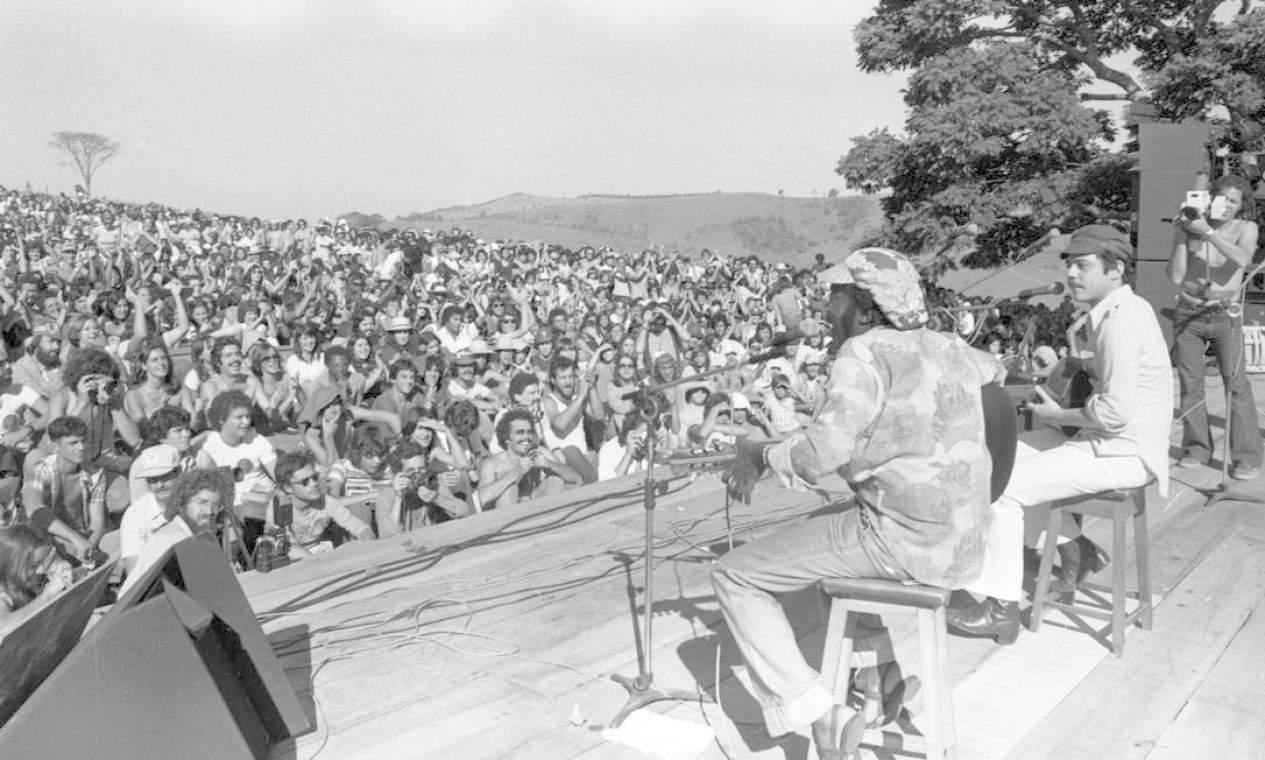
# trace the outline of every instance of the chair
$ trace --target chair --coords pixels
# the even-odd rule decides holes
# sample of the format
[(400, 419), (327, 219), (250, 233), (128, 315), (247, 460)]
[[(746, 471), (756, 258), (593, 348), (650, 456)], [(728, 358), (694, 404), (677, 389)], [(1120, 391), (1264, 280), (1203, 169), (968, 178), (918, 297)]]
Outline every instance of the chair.
[[(927, 721), (925, 740), (925, 755), (928, 760), (940, 760), (951, 756), (956, 740), (952, 708), (952, 691), (948, 675), (946, 608), (951, 592), (939, 587), (876, 579), (833, 578), (821, 580), (818, 587), (830, 601), (827, 631), (822, 660), (822, 678), (841, 702), (846, 696), (850, 680), (850, 665), (855, 627), (855, 613), (879, 614), (913, 610), (917, 613)], [(990, 482), (991, 499), (995, 501), (1006, 488), (1014, 465), (1018, 431), (1018, 420), (1013, 400), (998, 384), (990, 383), (981, 389), (987, 445), (993, 464)]]
[[(1135, 623), (1148, 630), (1152, 628), (1153, 610), (1149, 563), (1145, 484), (1140, 488), (1108, 492), (1055, 502), (1052, 506), (1034, 596), (1030, 627), (1033, 632), (1038, 631), (1047, 607), (1078, 615), (1111, 621), (1110, 646), (1116, 657), (1123, 657), (1126, 627)], [(1070, 601), (1063, 601), (1049, 591), (1058, 532), (1065, 513), (1112, 519), (1113, 528), (1113, 563), (1111, 585), (1082, 584), (1081, 588), (1112, 595), (1110, 604), (1077, 603), (1074, 593)], [(1133, 521), (1136, 559), (1137, 591), (1127, 588), (1125, 561), (1129, 518)], [(1135, 610), (1127, 612), (1126, 605), (1129, 598), (1139, 601)]]

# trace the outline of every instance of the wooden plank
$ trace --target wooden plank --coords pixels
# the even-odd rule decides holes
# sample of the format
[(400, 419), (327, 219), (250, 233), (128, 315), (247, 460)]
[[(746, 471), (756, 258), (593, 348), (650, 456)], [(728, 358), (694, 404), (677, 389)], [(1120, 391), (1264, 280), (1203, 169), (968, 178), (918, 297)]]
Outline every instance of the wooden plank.
[[(1175, 717), (1251, 613), (1265, 597), (1265, 554), (1259, 546), (1265, 535), (1259, 531), (1238, 531), (1177, 586), (1156, 610), (1154, 630), (1131, 633), (1126, 659), (1106, 658), (1080, 686), (1007, 756), (1015, 759), (1034, 760), (1074, 757), (1101, 757), (1116, 760), (1141, 759)], [(1015, 684), (1015, 698), (1021, 698), (1021, 684)]]

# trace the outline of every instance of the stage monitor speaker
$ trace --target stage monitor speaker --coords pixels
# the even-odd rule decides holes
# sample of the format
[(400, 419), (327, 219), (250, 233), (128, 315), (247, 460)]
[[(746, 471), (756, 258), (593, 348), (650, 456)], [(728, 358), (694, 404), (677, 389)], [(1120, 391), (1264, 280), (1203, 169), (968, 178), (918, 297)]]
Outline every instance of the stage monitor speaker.
[(74, 648), (96, 607), (102, 599), (114, 566), (112, 561), (88, 574), (63, 593), (47, 603), (19, 626), (0, 638), (0, 727), (4, 724), (38, 688)]
[(195, 537), (175, 545), (89, 632), (0, 731), (0, 757), (151, 757), (262, 760), (275, 742), (306, 732), (311, 726), (218, 545)]

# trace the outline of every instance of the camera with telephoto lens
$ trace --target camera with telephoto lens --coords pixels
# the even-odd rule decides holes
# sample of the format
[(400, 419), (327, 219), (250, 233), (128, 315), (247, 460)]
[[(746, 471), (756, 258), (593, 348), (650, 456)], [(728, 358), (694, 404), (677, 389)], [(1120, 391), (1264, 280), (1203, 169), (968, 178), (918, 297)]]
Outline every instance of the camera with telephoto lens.
[(253, 556), (253, 563), (256, 570), (265, 574), (275, 568), (282, 567), (289, 564), (290, 541), (284, 530), (278, 527), (265, 532), (256, 539)]
[(1211, 197), (1209, 192), (1205, 190), (1187, 191), (1185, 201), (1180, 211), (1182, 217), (1189, 221), (1193, 221), (1201, 217), (1205, 217), (1209, 220), (1224, 220), (1226, 213), (1226, 202), (1224, 196)]
[(88, 397), (94, 403), (100, 403), (102, 399), (108, 399), (113, 396), (119, 387), (119, 381), (112, 378), (101, 378), (94, 387), (88, 390)]

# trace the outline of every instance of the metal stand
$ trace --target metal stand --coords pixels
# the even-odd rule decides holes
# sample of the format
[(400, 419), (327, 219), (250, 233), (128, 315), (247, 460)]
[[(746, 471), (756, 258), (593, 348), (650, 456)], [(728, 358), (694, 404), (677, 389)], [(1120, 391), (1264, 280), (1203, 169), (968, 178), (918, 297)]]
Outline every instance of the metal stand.
[(612, 728), (618, 728), (626, 718), (638, 709), (652, 703), (666, 700), (712, 702), (711, 696), (704, 692), (662, 688), (655, 686), (652, 669), (653, 646), (654, 562), (654, 518), (657, 494), (660, 484), (654, 477), (656, 435), (658, 424), (658, 404), (648, 392), (642, 414), (648, 423), (645, 482), (643, 498), (645, 511), (645, 568), (642, 641), (644, 655), (639, 661), (639, 674), (632, 678), (618, 674), (612, 675), (612, 680), (625, 688), (629, 693), (628, 701), (611, 722)]

